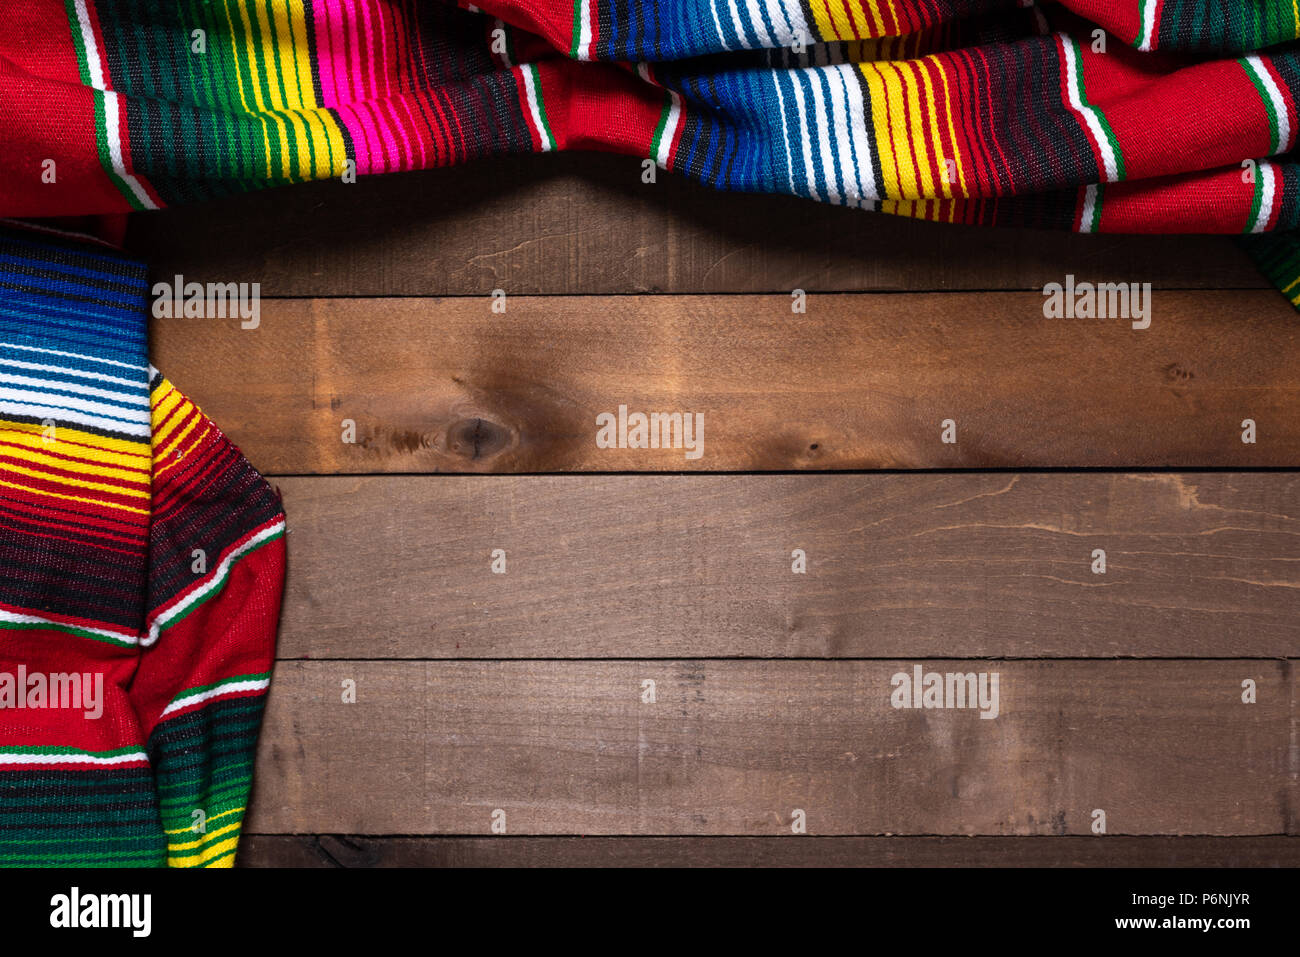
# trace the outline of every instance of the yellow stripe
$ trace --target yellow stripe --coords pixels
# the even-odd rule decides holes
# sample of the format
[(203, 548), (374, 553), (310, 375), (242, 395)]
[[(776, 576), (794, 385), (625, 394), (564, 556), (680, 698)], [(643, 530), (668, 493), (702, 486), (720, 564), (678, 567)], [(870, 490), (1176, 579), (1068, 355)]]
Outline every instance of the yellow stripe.
[[(280, 118), (279, 113), (283, 113), (293, 130), (293, 140), (298, 156), (297, 176), (302, 180), (311, 179), (312, 172), (309, 166), (308, 133), (296, 108), (290, 109), (291, 104), (285, 101), (292, 84), (284, 83), (284, 92), (280, 90), (284, 76), (283, 64), (286, 58), (292, 58), (292, 37), (288, 29), (288, 23), (284, 5), (276, 5), (274, 29), (268, 18), (265, 5), (257, 4), (257, 14), (262, 36), (262, 56), (267, 84), (272, 100), (272, 108), (282, 131), (286, 132), (286, 121)], [(290, 173), (291, 153), (286, 136), (282, 141), (282, 157), (286, 173)]]
[(164, 378), (151, 396), (151, 423), (153, 432), (155, 436), (165, 420), (169, 417), (173, 409), (186, 399)]
[[(274, 97), (279, 83), (274, 82), (274, 66), (267, 54), (270, 48), (268, 40), (262, 39), (261, 60), (259, 64), (252, 32), (252, 23), (248, 16), (248, 3), (244, 0), (240, 0), (240, 10), (245, 29), (245, 37), (249, 58), (250, 72), (259, 77), (266, 76), (268, 92)], [(261, 82), (253, 82), (253, 90), (259, 112), (268, 116), (274, 121), (279, 135), (280, 146), (279, 167), (281, 174), (292, 181), (294, 177), (290, 164), (287, 129), (283, 120), (274, 110), (274, 104), (269, 108), (262, 94)], [(259, 5), (257, 13), (260, 26), (265, 24), (264, 8)], [(263, 31), (264, 37), (268, 30), (264, 27)], [(268, 137), (268, 157), (270, 143)], [(251, 68), (257, 63), (256, 70)]]
[(884, 195), (898, 199), (910, 198), (917, 195), (917, 184), (915, 172), (909, 160), (911, 150), (906, 142), (906, 128), (903, 124), (905, 92), (896, 66), (888, 62), (882, 62), (875, 65), (869, 76), (873, 104), (886, 103), (889, 109), (872, 109), (872, 119), (876, 126), (877, 141), (881, 158)]
[[(91, 446), (96, 456), (103, 455), (104, 462), (116, 462), (121, 465), (130, 465), (130, 459), (147, 459), (149, 454), (149, 443), (138, 439), (122, 438), (110, 438), (60, 424), (59, 429), (60, 442)], [(37, 423), (13, 423), (0, 419), (0, 429), (5, 432), (5, 439), (15, 442), (31, 441), (35, 443), (43, 443), (45, 431), (44, 426)]]
[[(262, 125), (265, 163), (268, 172), (271, 168), (270, 143), (269, 131), (264, 116), (250, 108), (247, 97), (240, 68), (238, 48), (236, 42), (237, 32), (230, 13), (229, 0), (222, 0), (230, 32), (233, 64), (233, 71), (236, 77), (239, 94), (244, 113), (254, 115)], [(246, 18), (243, 13), (241, 3), (241, 17), (247, 25)]]
[[(286, 48), (295, 82), (287, 85), (293, 106), (303, 111), (302, 117), (311, 149), (315, 151), (315, 168), (310, 171), (313, 178), (327, 178), (337, 174), (330, 164), (331, 150), (329, 125), (333, 124), (333, 117), (321, 109), (315, 95), (314, 81), (307, 52), (311, 44), (303, 6), (291, 5), (286, 9), (285, 28), (288, 38)], [(340, 157), (337, 173), (342, 174), (342, 163)], [(302, 36), (301, 43), (295, 41)]]
[(127, 497), (148, 499), (152, 496), (147, 484), (143, 489), (123, 488), (102, 483), (56, 476), (20, 465), (11, 463), (6, 468), (6, 472), (19, 474), (73, 488), (110, 493)]
[[(238, 833), (236, 835), (221, 843), (205, 849), (200, 854), (193, 856), (180, 856), (176, 857), (168, 856), (168, 867), (196, 867), (203, 866), (210, 860), (236, 848), (238, 843)], [(217, 866), (232, 866), (227, 862), (218, 862)]]
[[(111, 439), (61, 426), (57, 430), (58, 437), (52, 444), (45, 440), (43, 426), (31, 423), (14, 423), (0, 420), (0, 434), (6, 442), (26, 448), (37, 450), (66, 447), (66, 454), (91, 459), (103, 466), (115, 466), (131, 472), (148, 474), (149, 469), (148, 462), (151, 454), (147, 443)], [(139, 449), (130, 453), (117, 450), (125, 448)]]
[(961, 195), (968, 198), (971, 194), (967, 183), (965, 166), (958, 143), (955, 127), (951, 96), (946, 72), (942, 64), (936, 56), (930, 58), (934, 62), (943, 82), (944, 92), (944, 109), (947, 117), (951, 143), (954, 154), (953, 158), (956, 162)]
[[(870, 27), (870, 33), (874, 36), (883, 36), (885, 33), (884, 21), (879, 8), (879, 4), (874, 0), (867, 0), (866, 8), (869, 13)], [(863, 4), (858, 4), (859, 11), (865, 8)]]
[(910, 117), (910, 127), (907, 131), (909, 141), (914, 147), (914, 173), (919, 172), (920, 179), (913, 196), (919, 198), (938, 196), (933, 176), (934, 152), (927, 151), (928, 118), (915, 72), (915, 64), (910, 61), (900, 61), (896, 67), (900, 79), (902, 95), (906, 100), (904, 117)]
[(838, 0), (823, 0), (830, 13), (831, 20), (836, 33), (836, 39), (847, 40), (855, 36), (855, 31), (843, 3)]
[(174, 853), (178, 852), (197, 849), (222, 835), (238, 831), (241, 821), (236, 821), (219, 829), (203, 835), (196, 840), (187, 842), (168, 842), (168, 851)]
[(810, 0), (809, 8), (812, 13), (817, 35), (814, 39), (831, 40), (839, 38), (828, 13), (828, 8), (826, 0)]
[(924, 119), (929, 134), (931, 151), (935, 165), (940, 169), (940, 178), (935, 187), (935, 196), (950, 198), (954, 195), (951, 184), (948, 183), (945, 175), (946, 161), (940, 136), (940, 129), (938, 113), (938, 103), (932, 83), (924, 63), (910, 61), (924, 88), (924, 96), (920, 99), (924, 106)]
[[(100, 499), (59, 493), (39, 489), (35, 489), (28, 485), (8, 482), (0, 480), (0, 487), (6, 487), (20, 490), (30, 494), (38, 495), (68, 501), (73, 501), (85, 504), (91, 504), (101, 507), (115, 509), (141, 515), (150, 515), (150, 508), (137, 508)], [(145, 498), (149, 497), (146, 493)]]
[[(150, 471), (145, 469), (128, 470), (76, 462), (71, 462), (58, 458), (55, 454), (58, 450), (58, 443), (53, 443), (48, 447), (38, 448), (27, 446), (28, 451), (23, 453), (21, 461), (32, 466), (41, 465), (50, 468), (108, 479), (117, 479), (128, 482), (136, 482), (148, 489), (150, 482)], [(47, 475), (51, 481), (65, 481), (61, 476)], [(0, 448), (0, 455), (9, 454), (9, 450)]]
[[(243, 807), (236, 807), (212, 816), (206, 819), (209, 823), (223, 817), (233, 814), (237, 814), (242, 812), (247, 808)], [(164, 833), (171, 834), (193, 833), (192, 825), (173, 830), (168, 830)]]

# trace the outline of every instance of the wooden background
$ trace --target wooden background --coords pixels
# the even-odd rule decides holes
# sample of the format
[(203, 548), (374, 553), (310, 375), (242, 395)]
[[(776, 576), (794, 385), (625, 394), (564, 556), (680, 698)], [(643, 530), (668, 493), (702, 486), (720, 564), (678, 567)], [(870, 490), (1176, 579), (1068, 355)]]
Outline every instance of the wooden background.
[[(1093, 237), (935, 226), (779, 198), (720, 195), (669, 176), (644, 186), (635, 160), (550, 155), (365, 181), (321, 184), (134, 218), (129, 241), (163, 279), (262, 283), (261, 327), (243, 331), (236, 320), (155, 320), (153, 361), (207, 411), (285, 495), (290, 562), (279, 654), (241, 857), (244, 865), (748, 864), (1299, 864), (1300, 474), (1300, 374), (1300, 320), (1229, 238)], [(890, 708), (890, 675), (918, 663), (933, 671), (998, 671), (1002, 714)], [(1082, 280), (1152, 282), (1152, 323), (1043, 319), (1041, 287), (1070, 273)], [(596, 449), (595, 414), (617, 409), (703, 412), (705, 453)], [(943, 419), (957, 422), (957, 444), (939, 441)], [(791, 313), (792, 289), (807, 291), (807, 313)], [(791, 574), (792, 550), (807, 553), (807, 574)], [(1091, 833), (1093, 809), (1106, 811), (1107, 834)], [(1243, 680), (1256, 682), (1258, 703), (1241, 703)], [(1257, 422), (1258, 442), (1240, 441), (1245, 418)], [(491, 573), (494, 548), (507, 554), (506, 574)], [(1090, 571), (1096, 548), (1107, 553), (1106, 575)], [(791, 833), (796, 808), (806, 815), (807, 835)], [(507, 294), (504, 314), (491, 311), (493, 289)]]

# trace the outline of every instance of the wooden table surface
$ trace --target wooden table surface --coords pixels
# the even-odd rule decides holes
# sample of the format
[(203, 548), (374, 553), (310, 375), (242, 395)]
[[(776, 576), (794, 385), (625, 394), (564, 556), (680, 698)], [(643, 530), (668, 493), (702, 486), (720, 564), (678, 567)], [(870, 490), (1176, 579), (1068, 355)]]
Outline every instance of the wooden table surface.
[[(530, 157), (364, 181), (316, 184), (134, 218), (129, 243), (163, 280), (261, 283), (261, 320), (154, 319), (153, 362), (204, 408), (283, 494), (289, 525), (289, 571), (276, 668), (240, 861), (245, 865), (580, 864), (1300, 864), (1300, 682), (1300, 407), (1300, 319), (1228, 237), (1081, 237), (918, 223), (782, 198), (718, 194), (671, 176), (643, 185), (636, 160), (593, 155)], [(1151, 322), (1044, 318), (1042, 287), (1069, 275), (1081, 281), (1151, 282)], [(703, 413), (703, 452), (596, 447), (596, 415), (618, 409)], [(923, 672), (999, 674), (999, 712), (893, 707), (894, 675)]]

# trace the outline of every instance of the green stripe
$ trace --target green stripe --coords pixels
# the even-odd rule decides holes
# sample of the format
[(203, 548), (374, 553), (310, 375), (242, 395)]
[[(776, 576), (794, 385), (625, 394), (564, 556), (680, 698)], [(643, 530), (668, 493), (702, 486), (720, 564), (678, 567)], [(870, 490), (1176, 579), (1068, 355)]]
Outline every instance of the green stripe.
[(52, 755), (91, 755), (99, 757), (110, 757), (137, 752), (143, 752), (143, 748), (135, 746), (130, 746), (104, 751), (94, 751), (68, 746), (0, 746), (0, 754), (20, 754), (27, 755), (31, 754)]
[(283, 537), (285, 529), (282, 527), (279, 531), (262, 540), (238, 556), (225, 570), (221, 576), (212, 580), (211, 585), (201, 599), (195, 602), (182, 614), (159, 626), (159, 635), (169, 630), (185, 619), (197, 609), (222, 592), (231, 572), (237, 564), (256, 552), (269, 543)]
[(1100, 226), (1104, 188), (1104, 184), (1099, 184), (1096, 185), (1092, 220), (1089, 227), (1089, 231), (1094, 233), (1098, 231)]
[(578, 59), (581, 24), (581, 12), (583, 0), (574, 0), (573, 33), (570, 55), (571, 59)]
[(1243, 59), (1239, 63), (1245, 71), (1261, 100), (1268, 118), (1270, 135), (1270, 142), (1269, 155), (1275, 155), (1280, 149), (1280, 132), (1277, 113), (1267, 89), (1254, 66)]
[(132, 648), (136, 646), (136, 642), (124, 639), (119, 639), (89, 631), (73, 626), (56, 623), (32, 622), (14, 622), (0, 619), (0, 630), (50, 630), (75, 636), (87, 638), (115, 646)]
[[(1117, 180), (1123, 180), (1126, 174), (1123, 155), (1113, 131), (1103, 111), (1089, 102), (1084, 78), (1082, 49), (1076, 41), (1067, 38), (1067, 42), (1073, 43), (1075, 50), (1075, 70), (1080, 102), (1083, 108), (1091, 110), (1098, 120), (1115, 158)], [(1103, 169), (1101, 178), (1105, 178)]]
[(661, 145), (661, 139), (672, 109), (672, 97), (670, 92), (665, 91), (666, 103), (656, 126), (652, 139), (650, 150), (650, 158), (657, 161)]
[[(101, 167), (132, 208), (137, 210), (145, 208), (128, 185), (114, 170), (108, 145), (107, 128), (104, 112), (102, 91), (92, 91), (92, 98), (94, 109), (97, 146)], [(85, 87), (90, 88), (91, 80), (87, 52), (76, 7), (75, 0), (64, 0), (82, 82)]]
[(534, 64), (527, 67), (532, 71), (534, 92), (542, 125), (542, 130), (552, 149), (556, 149), (556, 141), (550, 126), (542, 92), (542, 86), (538, 69)]
[(228, 684), (246, 681), (256, 681), (270, 678), (271, 672), (237, 676), (224, 679), (210, 684), (187, 689), (175, 697), (170, 704), (174, 704), (178, 702)]
[[(1155, 2), (1155, 0), (1140, 0), (1138, 12), (1137, 34), (1131, 45), (1136, 47), (1141, 45), (1144, 27), (1146, 10), (1150, 4)], [(1156, 46), (1153, 26), (1152, 47)]]

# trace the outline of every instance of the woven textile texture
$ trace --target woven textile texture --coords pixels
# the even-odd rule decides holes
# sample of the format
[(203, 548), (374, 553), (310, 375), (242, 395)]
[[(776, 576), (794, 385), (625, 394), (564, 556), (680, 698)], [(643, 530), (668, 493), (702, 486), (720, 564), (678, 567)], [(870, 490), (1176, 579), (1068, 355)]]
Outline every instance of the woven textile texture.
[[(1300, 218), (1300, 172), (1291, 158), (1298, 122), (1300, 8), (1293, 2), (1206, 0), (1078, 0), (1038, 5), (1006, 0), (486, 0), (479, 7), (424, 0), (10, 0), (0, 42), (6, 96), (0, 103), (0, 215), (49, 216), (150, 208), (277, 184), (445, 165), (492, 154), (589, 148), (633, 154), (720, 188), (783, 193), (925, 219), (1097, 231), (1257, 233), (1292, 229)], [(1269, 244), (1270, 275), (1289, 276), (1290, 261)]]
[(1300, 305), (1300, 171), (1290, 156), (1300, 124), (1300, 7), (1292, 0), (1067, 0), (1055, 4), (1011, 0), (483, 0), (480, 6), (420, 0), (10, 0), (0, 38), (0, 65), (7, 95), (0, 103), (0, 216), (60, 216), (146, 209), (279, 184), (446, 165), (494, 154), (564, 149), (613, 151), (635, 155), (719, 188), (782, 193), (929, 220), (1113, 232), (1268, 233), (1245, 241), (1272, 280)]
[(250, 788), (254, 751), (272, 664), (284, 569), (283, 518), (278, 497), (201, 412), (148, 365), (145, 352), (148, 287), (143, 267), (108, 247), (41, 230), (4, 227), (0, 237), (0, 865), (231, 865)]

